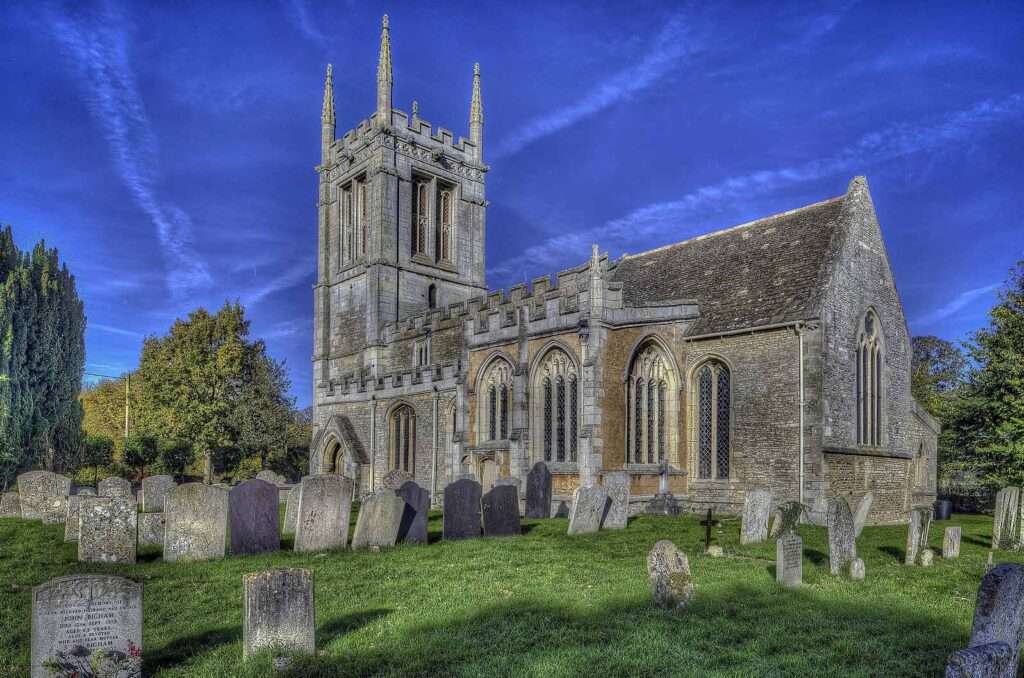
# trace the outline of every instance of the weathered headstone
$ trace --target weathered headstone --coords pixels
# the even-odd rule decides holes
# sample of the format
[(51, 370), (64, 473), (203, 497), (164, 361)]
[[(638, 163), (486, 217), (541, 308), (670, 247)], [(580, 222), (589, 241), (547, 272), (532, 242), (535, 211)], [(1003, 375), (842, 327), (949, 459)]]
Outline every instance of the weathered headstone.
[(600, 486), (578, 487), (574, 493), (567, 533), (571, 535), (597, 532), (607, 511), (610, 502), (606, 488)]
[(933, 565), (935, 556), (934, 552), (930, 548), (926, 548), (921, 551), (919, 557), (920, 565), (924, 567), (929, 567)]
[(654, 604), (659, 608), (668, 609), (684, 608), (693, 598), (695, 592), (687, 557), (670, 540), (661, 540), (654, 545), (647, 558), (647, 566)]
[(31, 471), (18, 476), (17, 481), (22, 517), (26, 519), (41, 520), (47, 524), (60, 524), (66, 519), (67, 499), (71, 490), (71, 479), (48, 471)]
[(552, 503), (552, 475), (546, 464), (542, 461), (537, 461), (528, 474), (526, 482), (526, 517), (532, 519), (542, 519), (551, 517)]
[(962, 531), (960, 526), (948, 527), (944, 530), (943, 551), (943, 559), (947, 560), (958, 559), (960, 551), (961, 535)]
[(275, 551), (280, 548), (280, 536), (279, 525), (280, 521), (278, 492), (276, 486), (267, 481), (258, 478), (245, 481), (228, 491), (231, 550), (233, 554), (254, 554)]
[(352, 480), (346, 477), (334, 474), (317, 474), (304, 477), (301, 482), (294, 546), (295, 551), (303, 552), (342, 548), (347, 544), (354, 486)]
[(517, 487), (510, 485), (497, 485), (482, 496), (482, 512), (483, 532), (485, 536), (508, 536), (521, 534), (521, 528)]
[(383, 489), (398, 490), (404, 483), (414, 479), (413, 475), (399, 469), (394, 469), (385, 474), (381, 480), (381, 486)]
[(299, 499), (301, 495), (301, 482), (289, 490), (286, 502), (286, 507), (283, 530), (285, 534), (294, 534), (296, 530), (299, 503)]
[(428, 544), (428, 523), (430, 504), (430, 492), (420, 486), (414, 481), (407, 481), (396, 492), (405, 503), (397, 540), (405, 543), (422, 544)]
[(3, 493), (0, 497), (0, 517), (22, 517), (19, 495), (16, 491), (12, 491)]
[(132, 486), (131, 482), (126, 479), (115, 476), (111, 476), (99, 481), (97, 488), (97, 493), (100, 496), (113, 497), (133, 497)]
[(73, 575), (57, 578), (34, 588), (32, 595), (32, 678), (51, 678), (58, 676), (142, 678), (142, 585), (120, 577), (94, 574), (90, 575)]
[(829, 500), (827, 518), (830, 558), (830, 572), (834, 575), (839, 575), (844, 573), (852, 561), (857, 560), (855, 531), (852, 514), (848, 503), (844, 497), (834, 497)]
[(141, 485), (141, 502), (143, 512), (163, 512), (165, 508), (165, 501), (166, 497), (177, 485), (173, 477), (169, 475), (156, 475), (144, 478)]
[(777, 540), (776, 559), (776, 576), (777, 582), (788, 588), (795, 588), (802, 585), (802, 566), (803, 546), (801, 537), (793, 532), (788, 532)]
[(138, 517), (138, 547), (149, 546), (163, 546), (165, 535), (165, 519), (163, 513), (140, 513)]
[(1001, 678), (1016, 678), (1018, 670), (1019, 651), (1024, 635), (1024, 565), (1012, 564), (1002, 564), (995, 567), (984, 576), (978, 591), (969, 648), (975, 648), (996, 643), (1006, 644), (1010, 649), (1010, 656), (1000, 672), (989, 674)]
[(1021, 489), (1017, 487), (1006, 487), (999, 491), (996, 496), (993, 527), (993, 549), (1018, 550), (1022, 548), (1022, 537), (1021, 533), (1024, 528), (1024, 521), (1022, 515)]
[(777, 538), (791, 532), (795, 532), (807, 508), (798, 501), (788, 501), (778, 506), (773, 513), (773, 520), (769, 537), (772, 538)]
[(165, 535), (163, 557), (165, 561), (223, 559), (226, 550), (228, 502), (228, 491), (200, 483), (186, 483), (176, 487), (165, 499)]
[(280, 474), (268, 469), (263, 469), (255, 477), (257, 479), (262, 480), (277, 486), (288, 484), (288, 480)]
[(932, 519), (932, 511), (930, 507), (919, 507), (912, 509), (908, 525), (905, 560), (905, 565), (913, 565), (919, 561), (921, 552), (928, 547), (928, 537)]
[(745, 544), (761, 543), (768, 538), (768, 523), (771, 512), (772, 494), (768, 488), (755, 488), (745, 493), (742, 517), (740, 543)]
[(65, 525), (64, 542), (77, 542), (79, 537), (79, 508), (80, 498), (85, 495), (72, 495), (68, 497), (67, 508), (67, 514), (64, 525)]
[(481, 533), (481, 499), (482, 489), (480, 483), (473, 479), (463, 478), (448, 485), (444, 491), (443, 526), (443, 539), (450, 540), (480, 537)]
[(603, 474), (602, 484), (607, 491), (611, 503), (602, 523), (602, 529), (623, 529), (627, 527), (629, 510), (630, 494), (630, 474), (625, 471), (610, 471)]
[(315, 655), (315, 615), (313, 573), (309, 570), (294, 568), (251, 573), (244, 576), (243, 657), (247, 658), (266, 648), (275, 648), (291, 653)]
[(137, 505), (132, 497), (82, 496), (79, 502), (79, 522), (78, 557), (79, 562), (101, 563), (123, 563), (132, 564), (136, 563), (137, 537)]
[(855, 537), (859, 537), (863, 529), (867, 522), (874, 499), (873, 493), (869, 491), (862, 498), (854, 515)]
[(849, 572), (851, 580), (860, 581), (864, 581), (866, 574), (866, 565), (862, 558), (856, 558), (849, 564)]
[(1007, 676), (1011, 678), (1017, 678), (1011, 670), (1013, 653), (1009, 645), (1003, 642), (996, 642), (963, 649), (952, 654), (947, 661), (944, 678), (1003, 678)]
[(406, 504), (404, 499), (396, 494), (395, 490), (381, 489), (365, 498), (361, 503), (352, 542), (352, 549), (391, 547), (396, 544), (401, 523)]

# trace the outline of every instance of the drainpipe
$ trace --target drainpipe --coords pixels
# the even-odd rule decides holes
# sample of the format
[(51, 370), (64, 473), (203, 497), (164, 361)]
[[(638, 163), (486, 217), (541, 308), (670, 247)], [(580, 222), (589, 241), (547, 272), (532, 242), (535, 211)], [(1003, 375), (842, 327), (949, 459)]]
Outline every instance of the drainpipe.
[(799, 345), (798, 354), (799, 392), (799, 476), (799, 489), (798, 494), (800, 503), (804, 504), (804, 478), (805, 474), (804, 465), (804, 418), (805, 400), (804, 377), (804, 348), (803, 333), (804, 329), (803, 325), (797, 325), (796, 330)]

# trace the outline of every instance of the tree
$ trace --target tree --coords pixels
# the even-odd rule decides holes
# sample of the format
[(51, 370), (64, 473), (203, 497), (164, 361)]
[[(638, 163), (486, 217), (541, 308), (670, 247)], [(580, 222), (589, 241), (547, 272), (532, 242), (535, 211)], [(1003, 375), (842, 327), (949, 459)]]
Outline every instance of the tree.
[(124, 454), (125, 406), (126, 390), (125, 378), (106, 379), (95, 384), (86, 386), (82, 391), (79, 400), (83, 410), (82, 428), (88, 434), (107, 435), (115, 441), (115, 455)]
[(182, 482), (185, 471), (195, 461), (195, 453), (193, 447), (184, 440), (170, 440), (160, 444), (159, 455), (160, 464), (164, 472), (176, 476)]
[(125, 464), (135, 469), (139, 472), (140, 477), (145, 477), (145, 469), (156, 461), (159, 455), (158, 441), (154, 436), (136, 435), (125, 439), (123, 458)]
[(114, 446), (113, 441), (110, 437), (101, 435), (91, 435), (86, 437), (84, 445), (84, 451), (81, 457), (82, 465), (86, 467), (91, 466), (94, 470), (94, 485), (98, 480), (98, 473), (99, 467), (108, 465), (112, 462)]
[(952, 343), (934, 336), (922, 336), (912, 338), (912, 357), (911, 390), (913, 396), (934, 416), (942, 418), (948, 402), (963, 383), (966, 375), (966, 360), (962, 352)]
[(289, 430), (293, 415), (293, 400), (286, 395), (290, 386), (283, 364), (261, 353), (251, 356), (246, 383), (235, 411), (234, 425), (237, 435), (237, 445), (242, 456), (259, 456), (260, 468), (266, 468), (268, 456), (275, 451), (287, 449)]

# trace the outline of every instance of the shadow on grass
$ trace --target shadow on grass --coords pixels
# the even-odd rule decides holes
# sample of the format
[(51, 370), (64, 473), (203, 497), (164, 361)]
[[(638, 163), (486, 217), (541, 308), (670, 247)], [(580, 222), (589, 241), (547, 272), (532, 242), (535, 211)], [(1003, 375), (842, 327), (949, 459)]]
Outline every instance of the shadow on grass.
[(823, 565), (829, 562), (829, 556), (821, 551), (808, 548), (804, 550), (804, 557), (812, 563), (816, 565)]
[(964, 542), (980, 546), (989, 550), (992, 550), (992, 540), (975, 537), (967, 535), (961, 535), (962, 542)]
[(374, 622), (380, 618), (390, 614), (392, 609), (379, 609), (367, 610), (334, 618), (319, 626), (317, 630), (318, 643), (322, 645), (329, 644), (342, 635), (356, 630)]
[(878, 550), (883, 553), (892, 557), (901, 563), (905, 560), (906, 555), (905, 550), (897, 547), (889, 546), (881, 546)]
[(203, 632), (177, 638), (166, 645), (152, 650), (147, 648), (144, 657), (145, 671), (146, 675), (150, 675), (157, 669), (169, 668), (181, 665), (183, 657), (191, 657), (213, 650), (219, 646), (236, 642), (242, 637), (242, 630), (240, 626), (233, 626)]

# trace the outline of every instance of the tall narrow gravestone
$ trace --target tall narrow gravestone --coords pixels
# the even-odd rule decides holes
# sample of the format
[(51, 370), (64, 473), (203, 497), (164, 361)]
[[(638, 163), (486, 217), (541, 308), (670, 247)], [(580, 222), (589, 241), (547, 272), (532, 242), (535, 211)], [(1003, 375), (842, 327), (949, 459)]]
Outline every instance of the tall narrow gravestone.
[(163, 546), (165, 537), (165, 519), (163, 513), (140, 513), (138, 517), (138, 547), (149, 546)]
[(303, 552), (342, 548), (347, 545), (353, 492), (353, 482), (348, 478), (333, 474), (317, 474), (302, 478), (298, 507), (294, 547), (295, 551)]
[(827, 519), (829, 546), (830, 570), (831, 574), (836, 575), (843, 574), (857, 558), (856, 549), (855, 529), (851, 510), (845, 498), (841, 497), (834, 497), (829, 500)]
[(1006, 487), (999, 491), (996, 495), (993, 529), (993, 549), (1018, 550), (1022, 547), (1022, 530), (1024, 530), (1024, 523), (1022, 515), (1021, 489), (1017, 487)]
[(664, 609), (684, 608), (693, 598), (695, 592), (687, 557), (670, 540), (662, 540), (656, 543), (648, 555), (647, 563), (650, 585), (655, 606)]
[(290, 534), (294, 535), (296, 529), (297, 521), (299, 500), (301, 493), (301, 482), (288, 491), (286, 502), (286, 507), (283, 530), (284, 534)]
[(869, 491), (862, 498), (854, 515), (855, 537), (859, 537), (863, 529), (867, 522), (874, 499), (873, 493)]
[(552, 475), (546, 464), (542, 461), (538, 461), (528, 473), (526, 483), (526, 517), (533, 519), (543, 519), (551, 517), (552, 501)]
[(80, 500), (83, 495), (73, 495), (68, 497), (67, 514), (65, 522), (65, 527), (64, 542), (77, 542), (79, 535), (79, 508)]
[(0, 499), (0, 517), (15, 517), (19, 518), (22, 516), (19, 496), (17, 492), (5, 492)]
[(171, 475), (155, 475), (143, 479), (141, 486), (141, 502), (143, 512), (160, 512), (164, 511), (165, 500), (167, 495), (176, 487), (176, 483)]
[(787, 588), (796, 588), (802, 585), (802, 561), (803, 549), (801, 537), (793, 532), (786, 532), (777, 540), (776, 559), (776, 581)]
[(517, 487), (509, 485), (498, 485), (482, 496), (482, 503), (483, 531), (485, 536), (509, 536), (521, 534), (518, 492)]
[(607, 490), (602, 486), (578, 487), (574, 494), (567, 534), (571, 535), (597, 532), (600, 528), (601, 524), (608, 509), (609, 499)]
[(768, 524), (771, 513), (772, 493), (768, 488), (755, 488), (745, 493), (742, 517), (740, 543), (745, 544), (759, 543), (768, 539)]
[(132, 497), (95, 497), (85, 496), (80, 498), (79, 519), (78, 560), (82, 562), (105, 563), (125, 563), (132, 564), (136, 563), (137, 537), (137, 505)]
[(396, 543), (406, 502), (391, 489), (382, 489), (365, 498), (361, 504), (352, 541), (352, 549), (373, 547), (393, 547)]
[(100, 496), (115, 497), (133, 497), (131, 482), (121, 477), (111, 476), (99, 481), (97, 488), (97, 494)]
[[(990, 676), (994, 678), (1016, 678), (1018, 673), (1019, 649), (1024, 637), (1024, 566), (1015, 564), (1002, 564), (989, 571), (984, 577), (978, 591), (969, 649), (974, 649), (976, 654), (962, 652), (954, 654), (947, 666), (946, 676)], [(961, 669), (972, 660), (976, 661), (987, 672), (967, 673), (958, 670), (958, 664)], [(1009, 647), (1009, 657), (1002, 648), (1001, 644)]]
[(962, 527), (956, 526), (954, 527), (947, 527), (944, 532), (943, 549), (943, 559), (950, 560), (959, 558)]
[(447, 540), (453, 540), (479, 537), (481, 533), (481, 484), (474, 479), (464, 478), (448, 485), (444, 490), (443, 527), (443, 538)]
[(430, 503), (430, 492), (420, 486), (414, 481), (407, 481), (396, 491), (405, 503), (397, 540), (405, 543), (422, 544), (428, 544), (428, 523)]
[(176, 487), (165, 499), (165, 535), (163, 557), (165, 561), (176, 561), (207, 560), (223, 558), (226, 550), (228, 502), (228, 492), (224, 489), (197, 483), (187, 483)]
[(120, 577), (101, 575), (72, 575), (54, 579), (32, 589), (32, 678), (51, 678), (59, 676), (142, 678), (142, 585)]
[(41, 520), (47, 524), (61, 524), (66, 519), (67, 499), (71, 490), (71, 480), (63, 476), (47, 471), (31, 471), (18, 476), (17, 481), (22, 517), (26, 519)]
[(913, 565), (920, 562), (922, 552), (928, 548), (928, 537), (932, 519), (932, 509), (928, 507), (920, 507), (912, 509), (908, 525), (905, 560), (905, 565)]
[(627, 527), (629, 510), (630, 494), (630, 474), (625, 471), (610, 471), (603, 474), (602, 484), (607, 491), (611, 503), (603, 522), (602, 527), (606, 529), (623, 529)]
[(244, 576), (243, 654), (246, 659), (265, 648), (277, 648), (288, 652), (315, 655), (315, 615), (313, 574), (310, 570), (294, 568), (251, 573)]
[(228, 491), (231, 550), (233, 554), (254, 554), (275, 551), (280, 548), (279, 524), (280, 520), (278, 491), (276, 486), (264, 480), (258, 479), (250, 479), (232, 488)]

